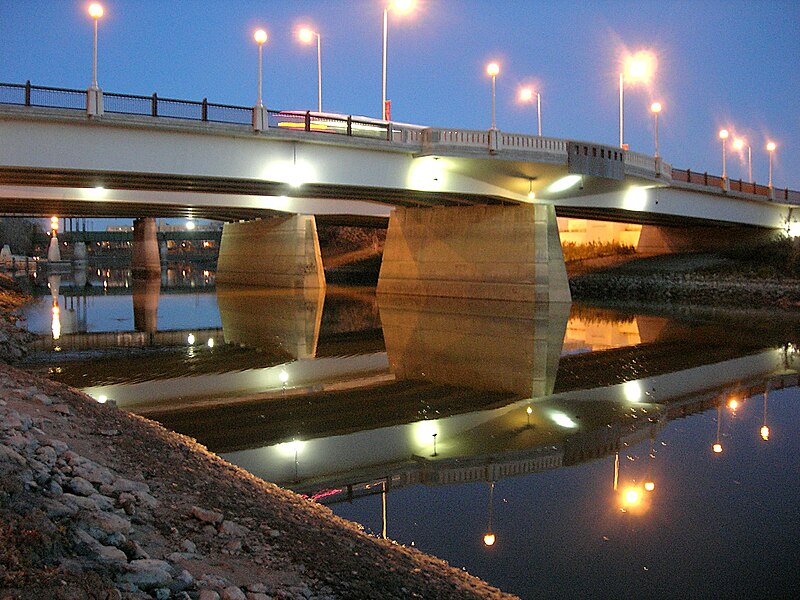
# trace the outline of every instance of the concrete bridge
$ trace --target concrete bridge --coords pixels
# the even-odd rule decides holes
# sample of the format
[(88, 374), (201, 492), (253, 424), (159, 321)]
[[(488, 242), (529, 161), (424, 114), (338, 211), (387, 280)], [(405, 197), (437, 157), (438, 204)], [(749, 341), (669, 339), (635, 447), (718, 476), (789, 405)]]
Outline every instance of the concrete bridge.
[[(710, 244), (733, 238), (749, 240), (798, 227), (800, 194), (676, 170), (660, 159), (599, 144), (500, 132), (421, 127), (349, 116), (268, 110), (266, 127), (254, 128), (251, 108), (139, 96), (104, 93), (105, 111), (86, 110), (86, 91), (2, 84), (0, 90), (0, 196), (4, 214), (143, 217), (177, 215), (225, 220), (217, 281), (289, 287), (325, 286), (314, 215), (391, 216), (379, 283), (381, 292), (471, 298), (568, 301), (569, 293), (555, 218), (559, 215), (637, 223), (648, 226), (643, 244), (662, 250), (683, 249), (701, 239)], [(134, 237), (147, 249), (134, 258), (146, 269), (158, 262), (154, 223), (139, 221)]]

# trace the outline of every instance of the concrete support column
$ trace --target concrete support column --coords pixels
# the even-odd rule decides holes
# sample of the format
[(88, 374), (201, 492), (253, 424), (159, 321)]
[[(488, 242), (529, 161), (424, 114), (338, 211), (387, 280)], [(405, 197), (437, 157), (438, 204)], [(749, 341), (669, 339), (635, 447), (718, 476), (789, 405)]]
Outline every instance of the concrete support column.
[(48, 249), (47, 258), (49, 262), (56, 262), (61, 261), (61, 256), (59, 242), (57, 236), (53, 235), (50, 240)]
[(73, 262), (86, 262), (88, 257), (86, 243), (82, 241), (77, 241), (73, 243)]
[(156, 220), (153, 218), (134, 219), (133, 232), (133, 238), (132, 269), (134, 277), (142, 278), (145, 277), (158, 277), (160, 274), (160, 264), (158, 242), (156, 232)]
[(517, 206), (490, 206), (395, 209), (391, 215), (378, 286), (378, 293), (389, 294), (534, 302), (571, 302), (571, 297), (559, 238), (554, 206), (525, 204)]
[(325, 288), (325, 280), (315, 219), (312, 215), (292, 215), (284, 217), (246, 222), (226, 223), (223, 228), (216, 277), (216, 282), (283, 288)]
[(166, 240), (162, 240), (159, 244), (159, 248), (160, 260), (162, 264), (166, 264), (168, 259), (168, 249)]

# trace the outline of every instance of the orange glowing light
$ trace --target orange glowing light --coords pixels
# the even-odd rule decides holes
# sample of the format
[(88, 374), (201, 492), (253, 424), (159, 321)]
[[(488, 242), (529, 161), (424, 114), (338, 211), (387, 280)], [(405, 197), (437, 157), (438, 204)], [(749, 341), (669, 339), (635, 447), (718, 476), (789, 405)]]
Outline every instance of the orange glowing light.
[(770, 431), (768, 426), (765, 425), (761, 427), (760, 432), (761, 438), (765, 441), (769, 440)]
[(712, 447), (713, 452), (717, 454), (718, 454), (722, 453), (723, 449), (722, 445), (719, 443), (715, 443)]
[(652, 492), (655, 488), (655, 483), (652, 481), (646, 481), (644, 485), (644, 489), (649, 492)]
[(649, 51), (639, 51), (625, 59), (625, 73), (628, 81), (634, 82), (639, 81), (644, 83), (648, 83), (654, 74), (657, 66), (657, 60), (654, 54)]
[(739, 406), (739, 401), (734, 398), (733, 398), (729, 400), (727, 404), (728, 408), (735, 411)]
[(650, 108), (651, 112), (656, 113), (660, 113), (662, 109), (662, 106), (660, 102), (653, 102)]
[(719, 131), (719, 138), (723, 140), (724, 140), (728, 139), (729, 135), (729, 131), (727, 129), (723, 129)]
[(735, 138), (733, 144), (734, 149), (738, 150), (742, 150), (745, 145), (745, 141), (741, 138)]
[(487, 74), (490, 76), (494, 77), (498, 75), (500, 70), (498, 63), (494, 62), (487, 64)]
[(484, 544), (488, 547), (494, 545), (496, 540), (496, 537), (494, 533), (488, 532), (483, 536), (483, 540)]
[(776, 147), (776, 144), (773, 142), (768, 142), (766, 146), (766, 150), (767, 148), (768, 152), (772, 152), (775, 151)]
[(316, 35), (316, 32), (306, 27), (304, 27), (298, 30), (298, 37), (302, 43), (311, 43)]
[(97, 3), (92, 3), (88, 8), (88, 13), (92, 18), (96, 20), (103, 16), (104, 10), (101, 4)]
[(400, 14), (404, 14), (409, 12), (414, 9), (415, 4), (415, 0), (395, 0), (389, 4), (389, 8), (394, 11)]
[(268, 38), (268, 34), (263, 29), (259, 29), (254, 32), (254, 40), (260, 45), (266, 42)]
[(530, 88), (522, 88), (519, 93), (519, 100), (522, 102), (528, 102), (532, 101), (534, 94), (533, 90)]
[(624, 491), (623, 496), (623, 504), (627, 506), (634, 506), (638, 504), (641, 500), (641, 494), (638, 489), (629, 488)]
[(54, 232), (58, 230), (59, 228), (59, 221), (58, 217), (54, 216), (52, 217), (51, 218), (51, 228)]

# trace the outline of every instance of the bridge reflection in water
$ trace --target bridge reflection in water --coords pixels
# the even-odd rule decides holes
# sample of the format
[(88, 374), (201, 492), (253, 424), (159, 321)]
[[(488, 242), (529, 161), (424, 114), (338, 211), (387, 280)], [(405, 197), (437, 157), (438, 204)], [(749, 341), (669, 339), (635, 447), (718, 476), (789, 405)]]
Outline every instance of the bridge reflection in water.
[[(800, 362), (796, 346), (788, 345), (787, 333), (755, 321), (735, 329), (707, 320), (683, 323), (658, 316), (636, 316), (579, 306), (386, 297), (353, 288), (308, 293), (247, 288), (217, 288), (216, 293), (221, 329), (157, 332), (158, 285), (133, 285), (135, 326), (149, 334), (143, 345), (155, 351), (102, 362), (92, 355), (82, 365), (80, 352), (53, 377), (82, 388), (96, 398), (111, 398), (122, 408), (144, 414), (192, 437), (253, 473), (328, 503), (417, 484), (437, 485), (499, 479), (561, 467), (617, 453), (626, 446), (654, 439), (669, 420), (717, 407), (733, 393), (749, 396), (772, 388), (797, 385)], [(99, 346), (131, 343), (122, 333), (61, 334), (59, 345), (81, 349), (92, 335)], [(177, 346), (182, 352), (166, 355), (158, 349)]]

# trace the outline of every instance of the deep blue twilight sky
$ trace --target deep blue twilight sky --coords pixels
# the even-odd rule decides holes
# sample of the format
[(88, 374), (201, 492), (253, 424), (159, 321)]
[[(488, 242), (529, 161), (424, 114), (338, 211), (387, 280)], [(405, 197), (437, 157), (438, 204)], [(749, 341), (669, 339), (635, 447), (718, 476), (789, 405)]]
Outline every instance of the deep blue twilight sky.
[[(722, 125), (747, 137), (753, 148), (754, 179), (767, 183), (766, 139), (776, 141), (775, 186), (800, 188), (800, 6), (796, 0), (658, 1), (419, 0), (412, 15), (389, 14), (388, 92), (394, 120), (437, 126), (483, 129), (490, 125), (491, 84), (484, 67), (493, 59), (502, 65), (497, 81), (497, 126), (503, 130), (535, 133), (535, 107), (516, 102), (517, 89), (525, 82), (538, 82), (542, 93), (544, 135), (618, 144), (618, 77), (620, 57), (625, 50), (652, 49), (660, 60), (652, 88), (631, 87), (626, 90), (626, 141), (634, 151), (653, 153), (653, 125), (648, 105), (657, 98), (664, 105), (659, 128), (660, 154), (675, 167), (721, 173), (721, 152), (717, 132)], [(264, 48), (265, 103), (272, 109), (316, 108), (316, 58), (314, 49), (296, 41), (296, 27), (307, 22), (322, 34), (323, 107), (327, 111), (380, 117), (382, 13), (386, 0), (105, 0), (99, 33), (99, 84), (104, 90), (140, 94), (251, 105), (255, 102), (257, 51), (251, 33), (261, 26), (271, 35)], [(88, 87), (91, 77), (92, 24), (87, 14), (88, 0), (0, 0), (0, 81), (77, 88)], [(730, 177), (746, 177), (746, 164), (732, 152), (727, 166)]]

